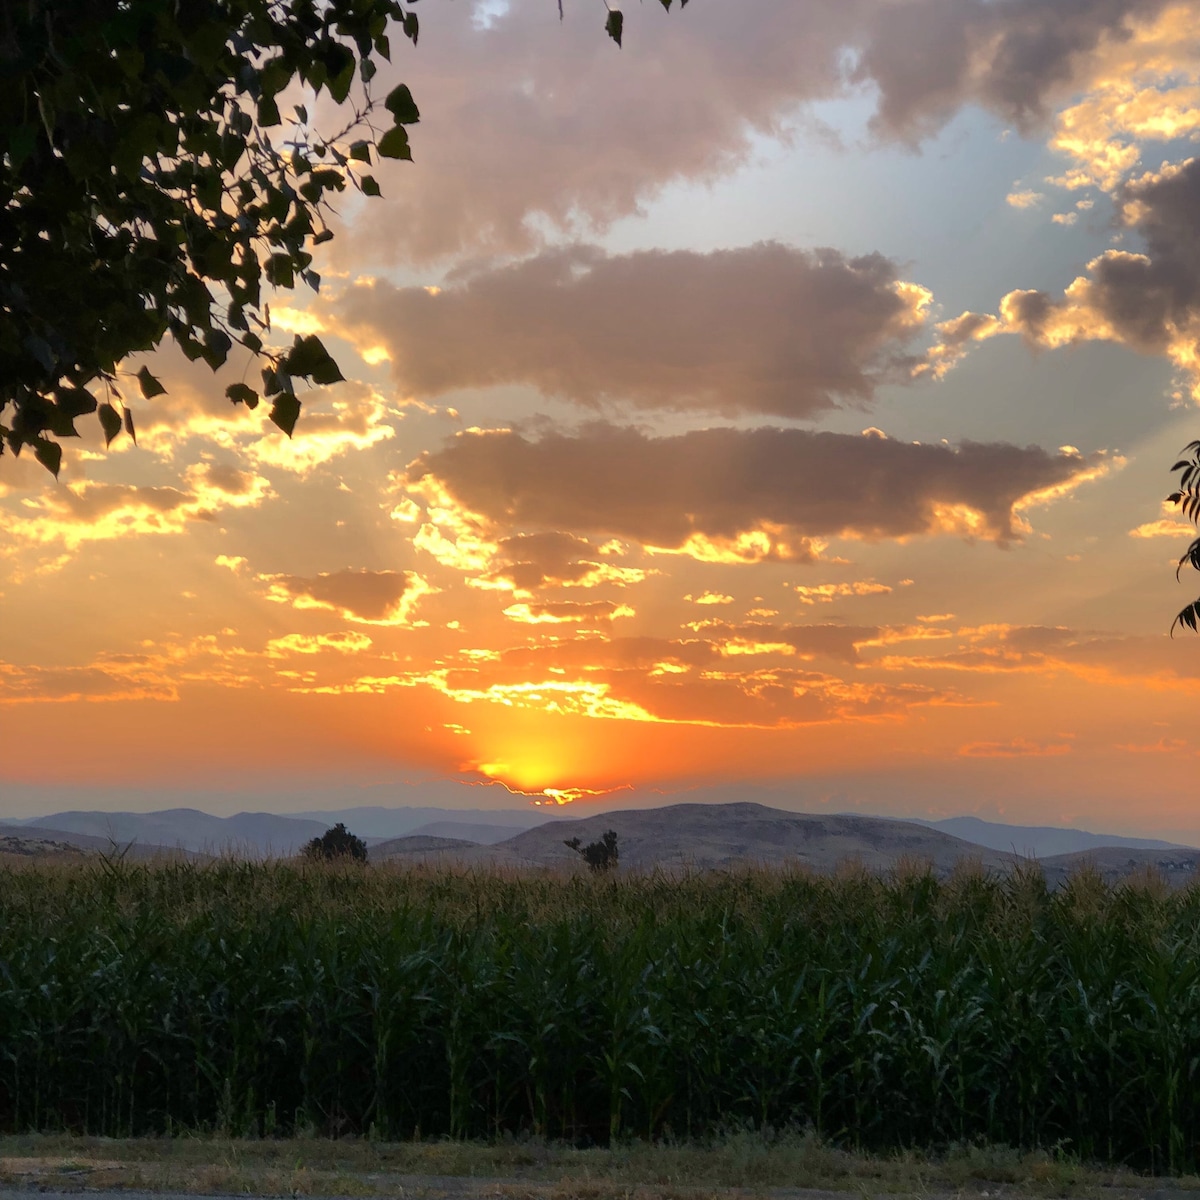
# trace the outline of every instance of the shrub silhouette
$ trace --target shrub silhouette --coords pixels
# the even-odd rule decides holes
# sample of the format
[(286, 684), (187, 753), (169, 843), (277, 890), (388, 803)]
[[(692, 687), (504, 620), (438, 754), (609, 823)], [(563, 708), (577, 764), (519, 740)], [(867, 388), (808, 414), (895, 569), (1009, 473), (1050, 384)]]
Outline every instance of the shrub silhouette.
[(344, 824), (340, 822), (319, 837), (314, 838), (304, 845), (302, 853), (307, 859), (315, 861), (330, 861), (348, 858), (355, 862), (366, 863), (368, 856), (367, 846), (363, 840), (347, 830)]
[(579, 853), (585, 860), (592, 872), (601, 872), (616, 868), (619, 856), (617, 836), (616, 831), (610, 830), (605, 833), (600, 841), (594, 842), (584, 847), (578, 837), (563, 841), (565, 845)]

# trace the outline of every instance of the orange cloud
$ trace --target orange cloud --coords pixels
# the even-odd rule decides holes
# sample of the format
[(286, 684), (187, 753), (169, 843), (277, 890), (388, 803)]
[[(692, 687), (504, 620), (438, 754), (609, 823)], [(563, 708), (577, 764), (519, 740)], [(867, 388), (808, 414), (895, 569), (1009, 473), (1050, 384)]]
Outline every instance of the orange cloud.
[(174, 701), (177, 697), (176, 688), (171, 682), (154, 674), (123, 669), (117, 664), (99, 664), (81, 667), (47, 668), (0, 663), (0, 704), (54, 703), (67, 702), (106, 702), (138, 700)]
[(893, 590), (890, 586), (869, 580), (846, 583), (811, 585), (794, 585), (793, 590), (803, 604), (830, 603), (836, 598), (856, 597), (891, 594)]
[(563, 601), (513, 604), (504, 610), (504, 616), (513, 621), (529, 624), (556, 624), (598, 621), (610, 622), (618, 618), (635, 616), (635, 610), (626, 605), (604, 600), (582, 602)]
[(33, 514), (6, 517), (5, 532), (16, 541), (37, 545), (58, 544), (71, 553), (85, 543), (143, 536), (180, 534), (194, 521), (213, 521), (223, 509), (258, 507), (272, 493), (267, 479), (229, 466), (206, 462), (192, 465), (185, 472), (180, 486), (143, 487), (125, 484), (106, 484), (85, 480), (76, 484), (47, 487), (40, 495), (25, 502), (26, 511)]
[(1191, 526), (1179, 521), (1168, 519), (1160, 519), (1155, 521), (1142, 524), (1129, 531), (1129, 536), (1134, 538), (1145, 539), (1164, 537), (1180, 538), (1185, 536), (1194, 537), (1197, 531)]
[(1072, 753), (1072, 746), (1068, 743), (1039, 743), (1023, 738), (1016, 738), (1006, 742), (973, 742), (959, 748), (959, 756), (973, 758), (1000, 758), (1055, 757)]
[(362, 569), (319, 574), (313, 578), (280, 574), (255, 576), (258, 581), (267, 585), (267, 598), (277, 603), (289, 604), (298, 609), (322, 609), (338, 613), (343, 619), (373, 625), (413, 625), (412, 613), (421, 598), (436, 590), (415, 572), (373, 571)]

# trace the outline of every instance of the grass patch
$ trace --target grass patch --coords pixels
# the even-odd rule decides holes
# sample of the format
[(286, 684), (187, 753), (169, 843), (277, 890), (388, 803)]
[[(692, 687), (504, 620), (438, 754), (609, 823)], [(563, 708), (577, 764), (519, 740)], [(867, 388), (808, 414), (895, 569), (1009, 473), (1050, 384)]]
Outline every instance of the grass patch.
[(1149, 1192), (1196, 1193), (1200, 1188), (1197, 1177), (1154, 1179), (1126, 1169), (1084, 1164), (1062, 1154), (1026, 1153), (995, 1146), (954, 1147), (939, 1156), (907, 1152), (886, 1156), (859, 1155), (829, 1146), (810, 1135), (763, 1136), (743, 1132), (700, 1144), (628, 1142), (611, 1147), (583, 1149), (534, 1139), (492, 1143), (451, 1141), (387, 1143), (356, 1139), (301, 1138), (262, 1140), (193, 1137), (120, 1139), (41, 1135), (0, 1137), (0, 1185), (39, 1190), (139, 1190), (213, 1195), (374, 1197), (379, 1196), (487, 1196), (507, 1200), (613, 1200), (642, 1197), (664, 1200), (703, 1200), (704, 1196), (810, 1190), (864, 1195), (1090, 1197), (1144, 1196)]

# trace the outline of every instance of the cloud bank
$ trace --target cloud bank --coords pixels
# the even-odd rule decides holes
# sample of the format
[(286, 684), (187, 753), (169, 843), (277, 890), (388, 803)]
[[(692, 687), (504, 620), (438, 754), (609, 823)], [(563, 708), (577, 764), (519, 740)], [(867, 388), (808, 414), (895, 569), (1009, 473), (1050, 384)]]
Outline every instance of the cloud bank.
[(575, 435), (552, 433), (534, 442), (513, 431), (467, 431), (442, 449), (421, 454), (407, 469), (406, 483), (418, 493), (448, 495), (464, 509), (499, 525), (626, 538), (651, 548), (702, 555), (706, 545), (752, 562), (767, 558), (813, 560), (819, 551), (813, 540), (827, 537), (896, 538), (941, 532), (962, 532), (1004, 543), (1019, 537), (1024, 527), (1018, 508), (1050, 490), (1065, 490), (1096, 473), (1103, 461), (1066, 451), (1051, 453), (1039, 448), (965, 442), (957, 448), (900, 442), (885, 438), (770, 428), (747, 430), (717, 428), (661, 438), (603, 423)]
[(459, 272), (445, 288), (399, 287), (375, 279), (350, 287), (331, 313), (336, 327), (364, 348), (385, 347), (399, 388), (416, 397), (435, 397), (456, 389), (519, 384), (586, 405), (618, 399), (642, 408), (669, 407), (805, 419), (840, 402), (865, 403), (882, 383), (907, 381), (923, 361), (909, 346), (923, 328), (930, 292), (900, 279), (895, 264), (878, 254), (849, 258), (830, 248), (807, 252), (774, 242), (709, 253), (645, 251), (619, 255), (581, 244), (551, 249), (517, 263)]

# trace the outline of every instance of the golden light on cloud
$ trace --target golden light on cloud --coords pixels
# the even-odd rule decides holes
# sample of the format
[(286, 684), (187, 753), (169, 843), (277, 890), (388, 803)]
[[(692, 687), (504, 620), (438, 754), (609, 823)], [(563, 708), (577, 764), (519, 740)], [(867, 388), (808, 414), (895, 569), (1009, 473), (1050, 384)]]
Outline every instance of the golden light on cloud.
[(988, 529), (988, 521), (985, 514), (965, 504), (949, 504), (935, 503), (931, 509), (931, 523), (934, 529), (942, 533), (954, 534), (969, 538), (985, 536)]
[(1186, 537), (1190, 538), (1196, 536), (1196, 528), (1185, 523), (1167, 518), (1150, 521), (1129, 530), (1129, 536), (1134, 538), (1145, 539), (1164, 537), (1179, 538)]
[(563, 624), (601, 621), (608, 622), (621, 618), (633, 617), (637, 614), (631, 606), (610, 601), (595, 601), (581, 602), (563, 601), (533, 604), (525, 603), (516, 603), (503, 610), (503, 615), (511, 621), (527, 624)]
[(327, 326), (316, 313), (308, 309), (299, 309), (282, 305), (277, 305), (271, 309), (271, 322), (273, 327), (283, 332), (306, 336), (317, 335), (327, 332)]
[(56, 542), (72, 553), (86, 543), (147, 536), (178, 535), (194, 522), (211, 522), (221, 510), (259, 507), (273, 492), (267, 479), (235, 468), (200, 462), (186, 469), (178, 487), (164, 486), (140, 487), (124, 484), (105, 484), (87, 480), (61, 485), (25, 502), (25, 514), (8, 519), (4, 532), (15, 541), (43, 545)]
[(266, 585), (266, 598), (278, 604), (289, 605), (298, 610), (322, 610), (335, 612), (344, 619), (358, 623), (383, 626), (400, 626), (414, 624), (413, 611), (421, 599), (438, 591), (424, 578), (415, 572), (344, 570), (339, 572), (324, 572), (312, 577), (280, 575), (257, 575), (257, 581)]
[(686, 556), (703, 563), (734, 565), (750, 565), (771, 561), (813, 562), (817, 560), (828, 545), (826, 541), (816, 538), (786, 536), (782, 527), (765, 525), (760, 529), (744, 531), (730, 538), (711, 537), (701, 533), (693, 533), (679, 547), (646, 546), (647, 553), (654, 555)]
[(1033, 190), (1026, 189), (1010, 192), (1006, 197), (1006, 203), (1011, 207), (1023, 210), (1033, 208), (1045, 198), (1043, 194)]
[[(119, 386), (137, 412), (138, 444), (81, 429), (57, 483), (24, 458), (0, 458), (0, 595), (6, 632), (0, 686), (9, 743), (24, 746), (38, 705), (62, 722), (13, 768), (51, 779), (61, 761), (82, 778), (124, 728), (155, 729), (144, 741), (166, 780), (191, 779), (209, 754), (230, 775), (276, 779), (315, 756), (341, 779), (502, 781), (521, 805), (625, 804), (622, 791), (757, 777), (807, 781), (794, 795), (877, 795), (922, 762), (928, 777), (879, 801), (900, 809), (941, 790), (957, 804), (1019, 781), (1021, 798), (1111, 791), (1183, 795), (1196, 753), (1184, 722), (1200, 686), (1199, 642), (1165, 637), (1176, 598), (1166, 551), (1196, 535), (1179, 514), (1154, 509), (1189, 392), (1200, 401), (1200, 289), (1195, 288), (1200, 179), (1200, 2), (963, 4), (949, 33), (935, 0), (870, 3), (848, 15), (826, 5), (768, 4), (687, 27), (633, 65), (636, 88), (604, 90), (616, 61), (554, 25), (555, 56), (529, 55), (539, 94), (561, 75), (561, 50), (601, 94), (621, 94), (615, 124), (596, 125), (593, 103), (560, 95), (554, 122), (509, 129), (511, 71), (472, 30), (472, 72), (427, 79), (440, 137), (381, 210), (348, 205), (322, 296), (277, 295), (274, 346), (301, 334), (326, 336), (349, 381), (300, 391), (304, 411), (290, 440), (258, 409), (230, 406), (223, 389), (260, 366), (243, 355), (214, 375), (170, 345), (145, 358), (167, 393), (143, 404), (122, 365)], [(909, 163), (930, 199), (923, 238), (906, 247), (888, 208), (891, 155), (855, 156), (855, 128), (838, 126), (848, 151), (820, 158), (831, 179), (797, 209), (752, 201), (753, 188), (787, 180), (804, 130), (758, 171), (731, 176), (721, 250), (679, 207), (698, 179), (717, 179), (800, 106), (844, 87), (846, 54), (859, 64), (879, 137), (920, 144), (973, 104), (1010, 128), (1008, 143), (964, 194), (954, 138)], [(670, 107), (689, 66), (722, 74), (699, 110)], [(508, 134), (537, 135), (511, 152), (463, 115), (482, 102)], [(856, 195), (854, 252), (838, 247), (847, 214), (819, 209), (845, 188)], [(1137, 448), (1133, 471), (1102, 446)], [(987, 226), (974, 247), (944, 241)], [(911, 281), (933, 270), (940, 292)]]
[(266, 654), (270, 657), (285, 657), (292, 654), (313, 655), (332, 650), (343, 655), (363, 653), (373, 647), (372, 638), (353, 630), (339, 633), (310, 635), (294, 633), (268, 641)]
[(880, 584), (872, 580), (844, 583), (812, 585), (794, 585), (793, 590), (802, 604), (811, 606), (817, 603), (829, 603), (841, 598), (889, 595), (894, 591), (891, 586)]

